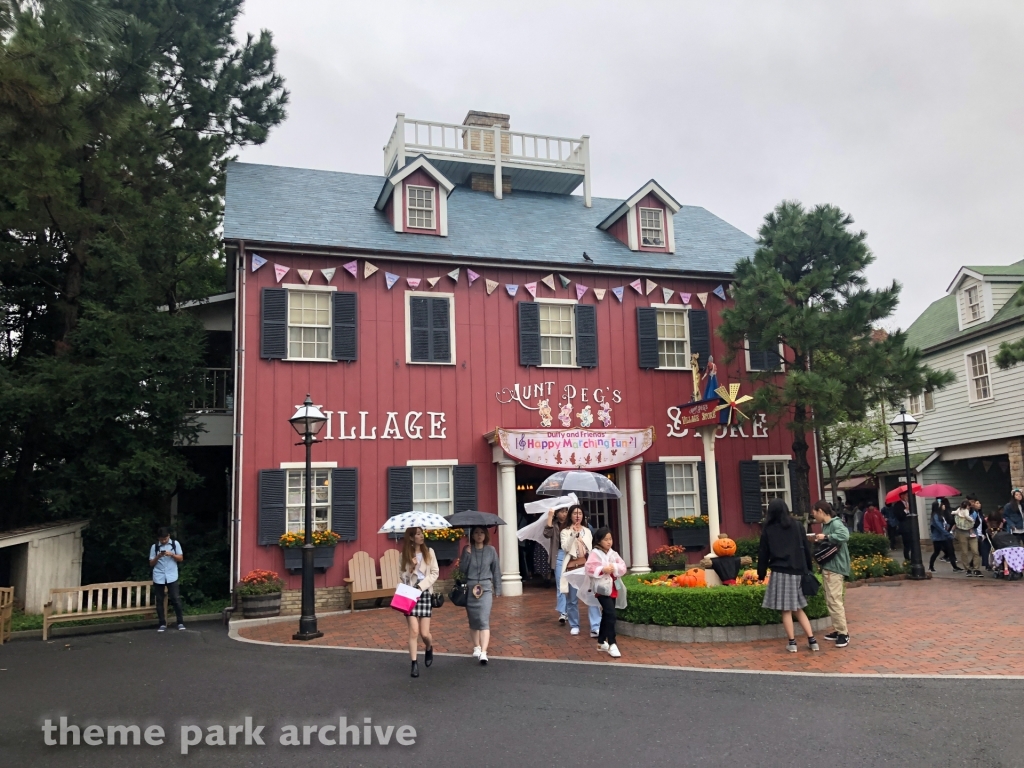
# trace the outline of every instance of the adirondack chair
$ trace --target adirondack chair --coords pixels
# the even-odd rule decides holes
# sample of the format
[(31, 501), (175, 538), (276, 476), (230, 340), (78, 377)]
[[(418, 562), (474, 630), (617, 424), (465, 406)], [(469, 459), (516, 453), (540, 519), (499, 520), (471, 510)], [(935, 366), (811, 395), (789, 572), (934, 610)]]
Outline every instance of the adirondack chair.
[(12, 621), (14, 590), (13, 586), (5, 588), (0, 588), (0, 645), (10, 638)]
[[(360, 551), (355, 553), (349, 563), (349, 576), (344, 579), (350, 586), (350, 607), (354, 612), (356, 600), (378, 599), (378, 606), (383, 598), (393, 596), (396, 586), (385, 587), (380, 583), (381, 579), (377, 575), (375, 562), (366, 552)], [(397, 568), (395, 579), (397, 585)]]

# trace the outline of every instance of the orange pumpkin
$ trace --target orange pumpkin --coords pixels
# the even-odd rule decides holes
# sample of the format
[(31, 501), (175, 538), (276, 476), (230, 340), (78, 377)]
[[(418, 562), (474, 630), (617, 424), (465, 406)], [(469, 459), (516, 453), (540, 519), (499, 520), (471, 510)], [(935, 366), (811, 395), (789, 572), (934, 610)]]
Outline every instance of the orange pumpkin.
[(698, 587), (706, 587), (706, 581), (705, 570), (701, 568), (694, 568), (687, 572), (692, 578), (692, 582), (691, 586)]
[(730, 539), (727, 534), (721, 533), (713, 544), (712, 548), (715, 554), (722, 557), (735, 555), (737, 550), (737, 546), (734, 540)]
[(672, 583), (677, 587), (682, 587), (693, 586), (687, 582), (687, 575), (685, 572), (684, 574), (680, 574), (672, 579)]

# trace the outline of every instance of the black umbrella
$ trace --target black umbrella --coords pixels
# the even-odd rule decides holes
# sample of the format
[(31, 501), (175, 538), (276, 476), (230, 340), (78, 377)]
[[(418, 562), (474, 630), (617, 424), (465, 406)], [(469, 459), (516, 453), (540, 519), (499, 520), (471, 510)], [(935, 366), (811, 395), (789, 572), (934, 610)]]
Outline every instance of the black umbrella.
[(471, 528), (475, 526), (489, 527), (493, 526), (506, 525), (506, 522), (497, 515), (485, 512), (470, 510), (466, 510), (446, 517), (451, 527), (466, 528)]

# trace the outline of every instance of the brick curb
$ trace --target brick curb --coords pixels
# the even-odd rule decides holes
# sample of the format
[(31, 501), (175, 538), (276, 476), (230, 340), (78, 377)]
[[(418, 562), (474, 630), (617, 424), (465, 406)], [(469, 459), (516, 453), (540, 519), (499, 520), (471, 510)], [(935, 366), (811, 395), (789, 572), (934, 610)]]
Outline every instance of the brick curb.
[[(79, 626), (51, 627), (49, 633), (50, 639), (55, 638), (155, 628), (156, 623), (155, 619), (124, 622), (109, 622), (92, 625)], [(42, 628), (33, 630), (20, 630), (11, 633), (10, 640), (42, 640)], [(215, 614), (189, 615), (184, 616), (187, 623), (222, 621), (224, 617), (220, 612)]]
[[(693, 643), (750, 642), (769, 639), (777, 639), (786, 637), (785, 628), (780, 624), (736, 626), (732, 627), (697, 627), (665, 626), (649, 624), (635, 624), (619, 620), (616, 623), (616, 631), (626, 636), (649, 640), (683, 643)], [(831, 627), (831, 618), (811, 619), (812, 630), (816, 632)]]
[[(906, 574), (891, 575), (893, 576), (875, 577), (848, 582), (845, 586), (846, 590), (853, 588), (871, 584), (902, 581), (906, 580)], [(927, 578), (931, 578), (930, 573)]]

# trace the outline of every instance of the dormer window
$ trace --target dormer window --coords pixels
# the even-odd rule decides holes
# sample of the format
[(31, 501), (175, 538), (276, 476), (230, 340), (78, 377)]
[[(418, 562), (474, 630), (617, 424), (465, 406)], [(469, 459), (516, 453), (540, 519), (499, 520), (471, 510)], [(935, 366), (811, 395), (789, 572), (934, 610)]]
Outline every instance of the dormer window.
[(978, 285), (974, 285), (966, 288), (964, 294), (968, 317), (970, 322), (981, 319), (983, 315), (982, 311), (980, 290)]
[(435, 189), (428, 187), (407, 185), (407, 201), (408, 219), (407, 226), (411, 228), (426, 229), (432, 230), (436, 228), (435, 218), (434, 195)]
[(642, 245), (660, 247), (664, 246), (663, 227), (663, 213), (661, 209), (653, 208), (640, 208), (641, 232)]

